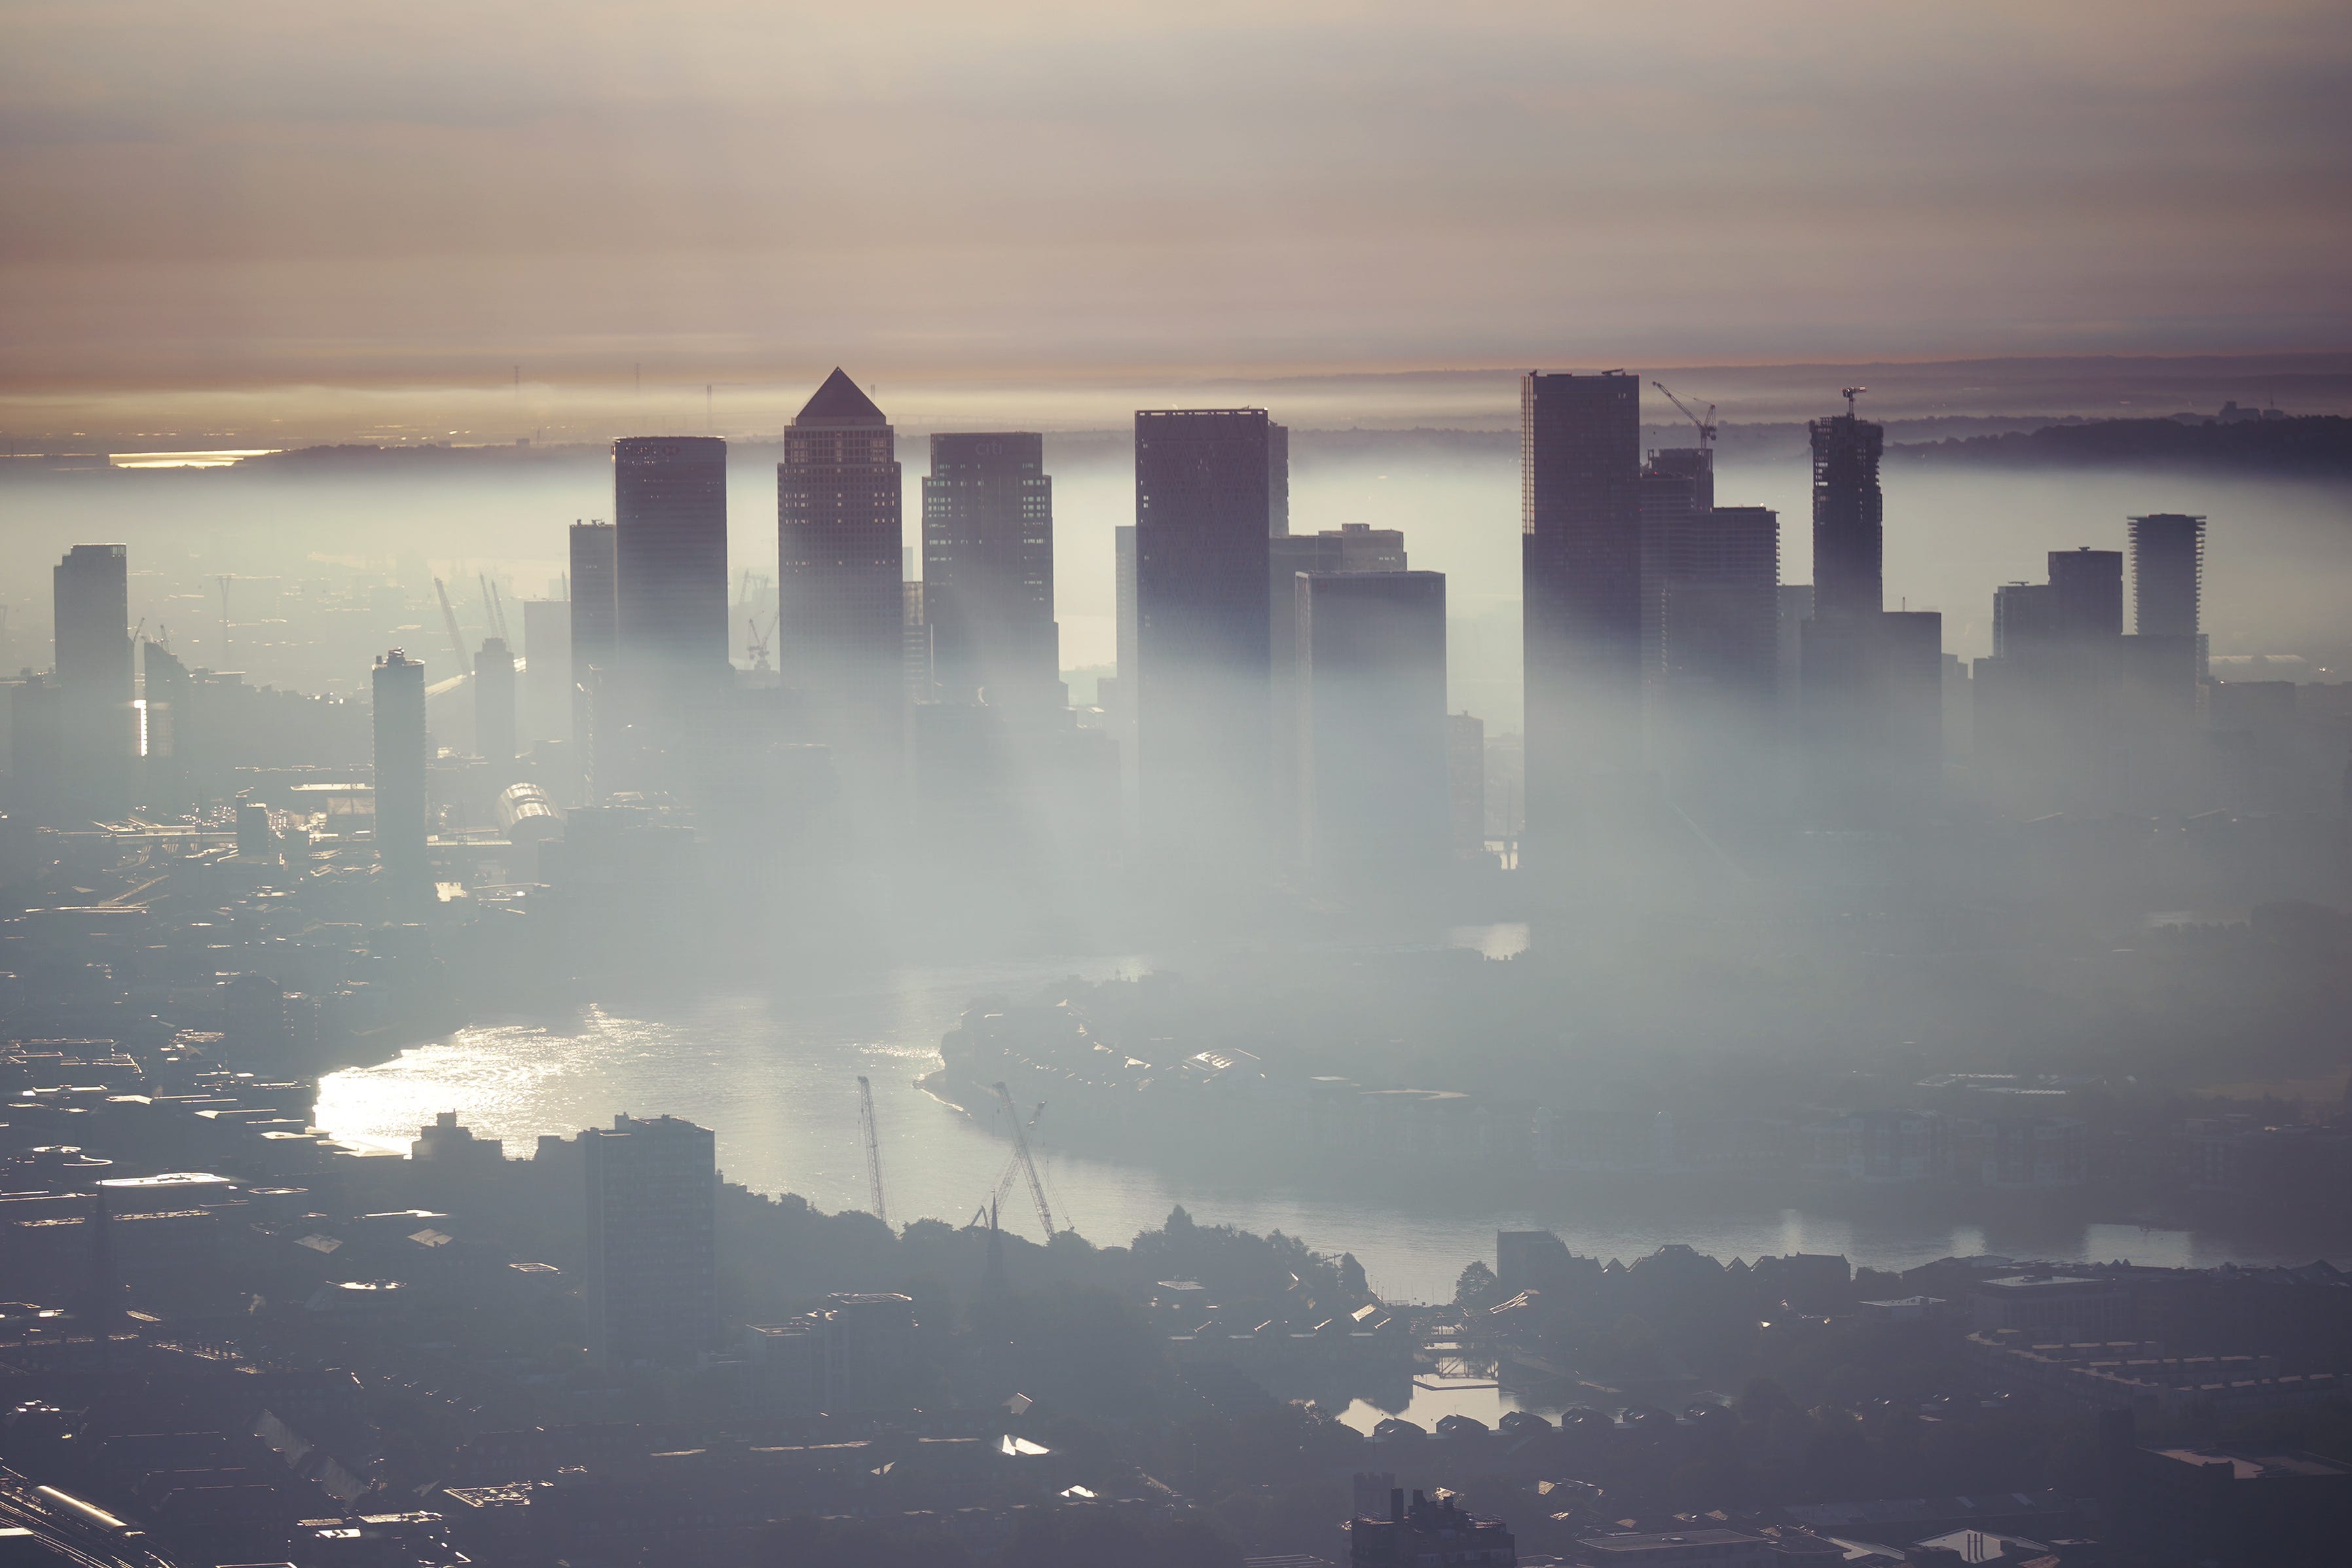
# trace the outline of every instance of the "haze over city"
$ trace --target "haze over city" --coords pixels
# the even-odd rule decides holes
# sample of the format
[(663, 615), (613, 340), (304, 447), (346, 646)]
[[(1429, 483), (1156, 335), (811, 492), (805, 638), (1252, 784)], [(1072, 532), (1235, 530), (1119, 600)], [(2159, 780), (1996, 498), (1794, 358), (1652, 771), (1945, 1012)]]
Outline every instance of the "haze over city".
[(2352, 12), (2317, 5), (12, 5), (0, 26), (0, 1564), (869, 1568), (1557, 1568), (1985, 1563), (2075, 1568), (2336, 1563), (2352, 1500)]

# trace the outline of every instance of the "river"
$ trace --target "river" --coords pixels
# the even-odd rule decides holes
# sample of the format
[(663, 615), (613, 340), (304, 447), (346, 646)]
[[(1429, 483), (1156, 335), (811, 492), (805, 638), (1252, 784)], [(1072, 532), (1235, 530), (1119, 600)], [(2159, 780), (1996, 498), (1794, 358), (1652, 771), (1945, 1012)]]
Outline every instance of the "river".
[[(856, 1077), (873, 1082), (887, 1206), (896, 1223), (928, 1215), (961, 1224), (993, 1186), (1008, 1155), (1000, 1137), (921, 1090), (915, 1081), (938, 1064), (936, 1043), (973, 998), (994, 991), (1019, 997), (1061, 976), (1096, 981), (1144, 972), (1151, 960), (1129, 955), (1017, 965), (919, 967), (788, 996), (719, 993), (662, 1017), (633, 1017), (595, 1008), (565, 1023), (488, 1022), (321, 1082), (317, 1124), (344, 1142), (400, 1151), (437, 1112), (453, 1109), (477, 1134), (506, 1140), (509, 1155), (528, 1155), (536, 1136), (607, 1124), (614, 1113), (679, 1115), (713, 1128), (725, 1176), (761, 1192), (794, 1191), (824, 1210), (868, 1207)], [(1444, 1301), (1469, 1260), (1491, 1257), (1496, 1228), (1550, 1228), (1578, 1253), (1629, 1260), (1676, 1241), (1721, 1259), (1795, 1252), (1843, 1253), (1856, 1265), (1900, 1270), (1948, 1255), (1996, 1254), (2068, 1260), (2117, 1259), (2169, 1266), (2310, 1260), (2199, 1232), (2053, 1218), (2026, 1207), (1984, 1224), (1849, 1216), (1777, 1207), (1601, 1213), (1536, 1198), (1516, 1207), (1474, 1206), (1434, 1194), (1424, 1207), (1383, 1199), (1231, 1186), (1040, 1148), (1037, 1158), (1057, 1218), (1101, 1244), (1122, 1243), (1181, 1204), (1200, 1221), (1286, 1232), (1326, 1252), (1353, 1251), (1375, 1290), (1391, 1301)], [(1523, 926), (1463, 928), (1448, 940), (1500, 957), (1525, 943)], [(1008, 1222), (1034, 1234), (1037, 1222), (1024, 1205)]]

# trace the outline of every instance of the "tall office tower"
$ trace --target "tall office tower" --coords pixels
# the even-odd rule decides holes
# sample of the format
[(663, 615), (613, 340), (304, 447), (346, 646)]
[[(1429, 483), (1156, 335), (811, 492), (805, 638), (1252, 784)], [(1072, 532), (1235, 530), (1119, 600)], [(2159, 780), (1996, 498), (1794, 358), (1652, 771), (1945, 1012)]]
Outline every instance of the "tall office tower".
[(1446, 706), (1445, 578), (1433, 571), (1302, 575), (1295, 580), (1302, 747), (1299, 770), (1302, 835), (1308, 863), (1323, 874), (1343, 877), (1424, 874), (1448, 860), (1453, 832)]
[(525, 648), (521, 734), (535, 741), (565, 741), (572, 737), (572, 607), (569, 600), (527, 600), (523, 605)]
[(1257, 851), (1274, 818), (1269, 794), (1268, 423), (1263, 409), (1139, 411), (1135, 416), (1137, 506), (1136, 585), (1140, 677), (1137, 692), (1139, 807), (1146, 836), (1170, 851), (1204, 851), (1221, 845), (1242, 856)]
[(1454, 858), (1465, 861), (1486, 858), (1486, 738), (1484, 720), (1465, 711), (1445, 716), (1450, 815), (1449, 842)]
[(730, 601), (727, 564), (726, 443), (714, 437), (627, 437), (614, 443), (615, 522), (614, 549), (619, 693), (628, 724), (646, 727), (645, 743), (659, 744), (659, 732), (684, 708), (699, 705), (728, 682)]
[(503, 637), (486, 638), (475, 659), (473, 692), (476, 755), (492, 764), (511, 764), (517, 754), (518, 716), (515, 659)]
[(2020, 581), (1995, 588), (1992, 630), (1993, 658), (2017, 662), (2035, 658), (2063, 643), (2063, 622), (2056, 594), (2050, 584), (2034, 584)]
[(427, 849), (427, 743), (425, 665), (397, 647), (376, 658), (372, 678), (375, 819), (374, 834), (380, 870), (390, 902), (397, 909), (410, 912), (421, 907), (431, 889), (431, 871)]
[(2195, 650), (2195, 679), (2203, 680), (2208, 674), (2206, 640), (2200, 625), (2201, 585), (2207, 518), (2201, 516), (2155, 514), (2128, 518), (2134, 605), (2134, 632), (2138, 637), (2186, 638)]
[(599, 722), (604, 706), (603, 685), (618, 655), (618, 619), (616, 529), (611, 524), (599, 521), (573, 524), (569, 534), (570, 630), (572, 736), (582, 753), (582, 776), (591, 784), (590, 798), (594, 798)]
[(778, 469), (779, 560), (779, 665), (784, 684), (808, 692), (836, 738), (857, 738), (861, 749), (896, 748), (904, 676), (900, 469), (894, 455), (895, 434), (885, 415), (843, 371), (836, 367), (784, 432), (784, 458)]
[(1856, 622), (1883, 611), (1884, 499), (1878, 478), (1885, 430), (1850, 413), (1809, 423), (1812, 457), (1812, 478), (1815, 619)]
[(2071, 551), (2053, 551), (2048, 554), (2049, 583), (2062, 635), (2072, 641), (2117, 638), (2123, 634), (2123, 555), (2119, 551), (2095, 550), (2085, 547)]
[(1290, 534), (1289, 428), (1270, 421), (1267, 427), (1269, 489), (1268, 519), (1270, 537), (1279, 538)]
[(931, 472), (923, 482), (923, 580), (939, 685), (947, 700), (968, 701), (982, 691), (992, 706), (1062, 706), (1057, 626), (1054, 619), (1053, 483), (1043, 468), (1042, 435), (1034, 434), (935, 434), (931, 438)]
[(606, 1368), (643, 1362), (690, 1364), (698, 1354), (711, 1348), (717, 1333), (715, 1226), (718, 1185), (712, 1132), (667, 1115), (644, 1121), (621, 1113), (610, 1129), (588, 1129), (579, 1136), (585, 1180), (588, 1312), (592, 1354)]
[(1778, 684), (1780, 526), (1777, 512), (1762, 507), (1712, 507), (1684, 521), (1664, 556), (1660, 591), (1661, 669), (1670, 683), (1705, 682), (1716, 693), (1741, 697), (1759, 709), (1769, 706)]
[(53, 571), (56, 667), (65, 814), (80, 821), (118, 817), (128, 807), (134, 746), (134, 651), (130, 638), (125, 546), (118, 544), (73, 546)]
[(1524, 628), (1527, 843), (1535, 864), (1565, 849), (1594, 805), (1587, 787), (1604, 776), (1622, 775), (1638, 764), (1640, 653), (1642, 632), (1639, 379), (1614, 371), (1593, 375), (1528, 373), (1522, 380), (1522, 556)]
[[(1373, 528), (1365, 524), (1345, 524), (1340, 528), (1311, 534), (1279, 534), (1269, 538), (1269, 632), (1272, 729), (1271, 781), (1272, 798), (1287, 803), (1297, 800), (1302, 739), (1297, 629), (1298, 593), (1295, 580), (1302, 574), (1403, 572), (1410, 568), (1402, 530)], [(1303, 819), (1292, 810), (1277, 819), (1277, 831), (1287, 840)], [(1277, 845), (1281, 852), (1295, 853), (1303, 844), (1296, 840)]]

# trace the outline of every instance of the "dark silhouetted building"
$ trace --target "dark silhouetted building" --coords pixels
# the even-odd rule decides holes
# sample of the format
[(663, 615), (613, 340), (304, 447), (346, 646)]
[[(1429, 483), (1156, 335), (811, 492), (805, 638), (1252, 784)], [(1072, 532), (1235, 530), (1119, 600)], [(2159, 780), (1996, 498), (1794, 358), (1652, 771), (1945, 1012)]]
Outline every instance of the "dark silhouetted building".
[(1766, 807), (1769, 796), (1755, 786), (1760, 770), (1775, 754), (1779, 728), (1780, 637), (1779, 519), (1769, 507), (1714, 507), (1675, 517), (1649, 539), (1656, 660), (1650, 691), (1651, 755), (1678, 805), (1706, 805), (1711, 812), (1753, 815)]
[(1268, 507), (1269, 536), (1277, 538), (1290, 533), (1289, 476), (1290, 430), (1286, 426), (1270, 422), (1267, 428), (1269, 484)]
[(1145, 836), (1162, 849), (1203, 850), (1217, 844), (1244, 856), (1255, 851), (1271, 824), (1268, 558), (1268, 422), (1263, 409), (1141, 411), (1135, 415), (1137, 500), (1136, 576), (1139, 673), (1137, 702), (1139, 805)]
[(706, 698), (725, 685), (729, 661), (729, 587), (727, 563), (726, 443), (715, 437), (628, 437), (614, 443), (618, 660), (629, 687), (656, 710)]
[(1814, 619), (1855, 622), (1883, 610), (1884, 501), (1878, 475), (1884, 441), (1884, 428), (1850, 413), (1809, 423), (1812, 458)]
[(427, 849), (427, 740), (425, 665), (396, 648), (376, 658), (372, 679), (374, 782), (374, 835), (380, 871), (390, 901), (398, 908), (415, 908), (429, 894), (432, 875)]
[(2134, 632), (2137, 636), (2184, 639), (2194, 651), (2195, 665), (2191, 678), (2201, 681), (2207, 677), (2207, 645), (2200, 621), (2206, 520), (2203, 516), (2153, 514), (2128, 518), (2134, 605)]
[(1451, 854), (1452, 814), (1446, 724), (1445, 578), (1435, 571), (1300, 575), (1295, 579), (1302, 751), (1299, 769), (1302, 837), (1308, 862), (1320, 873), (1344, 878), (1371, 873), (1424, 874), (1444, 864)]
[(587, 1129), (580, 1138), (585, 1180), (588, 1306), (592, 1353), (602, 1366), (615, 1367), (640, 1361), (687, 1364), (714, 1345), (717, 1331), (715, 1226), (718, 1185), (712, 1132), (668, 1115), (643, 1121), (623, 1113), (609, 1129)]
[(931, 437), (931, 471), (923, 485), (923, 590), (938, 686), (945, 699), (968, 701), (982, 691), (992, 705), (1061, 705), (1058, 630), (1054, 619), (1053, 483), (1043, 468), (1042, 436), (1034, 433), (936, 434)]
[(126, 548), (117, 543), (74, 545), (53, 571), (56, 673), (64, 815), (79, 821), (119, 818), (128, 803), (136, 737), (134, 719), (134, 650), (129, 636)]
[(1597, 808), (1591, 786), (1601, 777), (1623, 777), (1639, 765), (1639, 691), (1642, 636), (1642, 535), (1639, 379), (1614, 371), (1595, 375), (1528, 373), (1522, 380), (1522, 560), (1524, 622), (1527, 844), (1531, 864), (1541, 868), (1548, 855), (1563, 855)]
[(2051, 551), (2048, 556), (2049, 579), (2060, 635), (2071, 642), (2114, 639), (2124, 634), (2122, 552), (2093, 549), (2085, 547), (2071, 551)]
[(778, 469), (779, 571), (778, 663), (783, 684), (807, 692), (830, 737), (868, 753), (896, 749), (906, 678), (900, 479), (893, 430), (885, 415), (845, 373), (836, 367), (784, 432), (784, 458)]
[(473, 694), (476, 754), (489, 763), (511, 763), (517, 755), (518, 715), (515, 660), (503, 637), (490, 637), (484, 642), (475, 659)]

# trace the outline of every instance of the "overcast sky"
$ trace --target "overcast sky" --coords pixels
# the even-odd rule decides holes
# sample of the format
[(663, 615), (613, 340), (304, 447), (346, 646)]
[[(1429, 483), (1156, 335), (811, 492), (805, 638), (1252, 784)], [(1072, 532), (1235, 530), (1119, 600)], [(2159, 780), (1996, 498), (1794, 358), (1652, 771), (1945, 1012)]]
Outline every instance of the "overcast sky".
[(425, 385), (504, 376), (609, 378), (628, 363), (697, 380), (835, 360), (871, 376), (1098, 376), (1135, 372), (2352, 347), (2352, 5), (2293, 1), (1625, 4), (1025, 3), (839, 4), (211, 0), (11, 0), (0, 20), (0, 395), (318, 383)]

